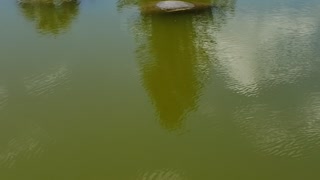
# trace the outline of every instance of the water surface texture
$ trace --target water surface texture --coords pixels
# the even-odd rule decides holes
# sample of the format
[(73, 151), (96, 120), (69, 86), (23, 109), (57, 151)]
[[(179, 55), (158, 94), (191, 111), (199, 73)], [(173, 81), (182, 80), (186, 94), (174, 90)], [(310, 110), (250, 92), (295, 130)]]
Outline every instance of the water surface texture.
[(88, 0), (45, 3), (19, 3), (13, 0), (0, 0), (0, 180), (226, 180), (320, 180), (320, 58), (320, 0), (198, 0), (199, 3), (212, 3), (214, 8), (189, 13), (153, 14), (143, 14), (142, 9), (153, 1), (147, 0)]

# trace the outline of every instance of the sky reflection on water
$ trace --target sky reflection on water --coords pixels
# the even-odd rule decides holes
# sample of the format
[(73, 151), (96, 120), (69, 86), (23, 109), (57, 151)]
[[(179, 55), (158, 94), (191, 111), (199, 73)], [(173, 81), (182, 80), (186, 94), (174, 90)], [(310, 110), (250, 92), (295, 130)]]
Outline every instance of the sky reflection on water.
[(300, 1), (296, 0), (272, 1), (233, 0), (212, 2), (227, 4), (199, 13), (145, 16), (139, 11), (147, 1), (89, 1), (83, 0), (79, 3), (71, 2), (57, 6), (52, 4), (42, 5), (21, 4), (8, 0), (4, 0), (0, 6), (0, 22), (2, 29), (0, 33), (0, 149), (0, 179), (16, 180), (25, 179), (100, 179), (223, 179), (267, 180), (274, 179), (318, 179), (320, 175), (316, 170), (320, 162), (318, 153), (320, 138), (319, 117), (320, 99), (319, 69), (320, 45), (320, 3), (316, 0)]

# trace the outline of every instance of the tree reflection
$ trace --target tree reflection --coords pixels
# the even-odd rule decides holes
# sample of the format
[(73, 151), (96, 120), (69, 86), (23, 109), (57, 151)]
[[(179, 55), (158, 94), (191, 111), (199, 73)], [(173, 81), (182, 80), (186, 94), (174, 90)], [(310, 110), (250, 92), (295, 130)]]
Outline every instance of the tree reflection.
[(201, 87), (201, 80), (199, 76), (198, 65), (199, 61), (206, 55), (197, 53), (197, 48), (194, 43), (194, 31), (192, 23), (192, 19), (182, 16), (168, 17), (170, 16), (160, 17), (151, 17), (151, 27), (150, 31), (151, 35), (149, 45), (151, 56), (152, 62), (141, 62), (141, 67), (143, 83), (149, 94), (159, 114), (162, 124), (167, 128), (174, 129), (180, 126), (185, 115), (196, 107), (196, 103)]
[(24, 0), (19, 3), (19, 5), (25, 17), (29, 20), (35, 22), (37, 28), (40, 33), (57, 35), (67, 30), (72, 22), (78, 14), (79, 10), (78, 4), (79, 6), (79, 1), (75, 0), (59, 0), (61, 1), (53, 0)]
[[(137, 58), (141, 73), (142, 82), (150, 97), (155, 107), (162, 125), (167, 129), (172, 130), (179, 129), (182, 125), (184, 120), (189, 113), (197, 108), (197, 104), (201, 91), (210, 71), (210, 60), (214, 59), (214, 45), (215, 47), (214, 37), (204, 31), (210, 27), (219, 27), (222, 22), (219, 16), (215, 17), (212, 15), (219, 12), (213, 12), (211, 9), (206, 11), (193, 13), (163, 14), (142, 16), (134, 22), (134, 26), (137, 42), (138, 40)], [(119, 1), (119, 8), (127, 7), (138, 3), (141, 9), (145, 2), (130, 2), (126, 1)], [(229, 5), (235, 5), (230, 0)], [(204, 3), (211, 3), (208, 0)], [(231, 6), (225, 6), (226, 9)]]

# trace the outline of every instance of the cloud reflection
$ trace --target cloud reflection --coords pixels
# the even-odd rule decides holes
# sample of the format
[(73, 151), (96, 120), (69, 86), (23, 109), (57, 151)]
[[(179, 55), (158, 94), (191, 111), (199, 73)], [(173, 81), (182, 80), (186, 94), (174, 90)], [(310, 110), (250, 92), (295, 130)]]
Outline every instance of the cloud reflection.
[(320, 125), (317, 111), (319, 107), (319, 87), (316, 83), (315, 78), (319, 77), (318, 71), (315, 67), (319, 65), (319, 59), (316, 40), (319, 40), (319, 22), (313, 11), (305, 11), (311, 7), (300, 7), (299, 12), (285, 8), (278, 8), (271, 13), (245, 14), (226, 25), (226, 29), (237, 29), (237, 31), (221, 31), (217, 36), (217, 60), (215, 64), (217, 75), (224, 79), (225, 87), (243, 101), (227, 106), (232, 109), (234, 122), (240, 127), (243, 134), (256, 148), (260, 152), (266, 155), (295, 158), (302, 158), (315, 152), (319, 145), (320, 136), (319, 129)]
[(257, 96), (263, 88), (281, 84), (294, 83), (305, 77), (312, 68), (312, 58), (314, 51), (312, 42), (317, 27), (316, 20), (313, 16), (309, 16), (302, 11), (299, 15), (291, 14), (294, 12), (284, 9), (278, 11), (273, 14), (263, 15), (245, 15), (229, 24), (229, 28), (237, 29), (237, 31), (231, 32), (221, 31), (218, 36), (217, 53), (218, 58), (217, 65), (219, 66), (221, 74), (226, 80), (228, 87), (238, 93), (248, 96)]

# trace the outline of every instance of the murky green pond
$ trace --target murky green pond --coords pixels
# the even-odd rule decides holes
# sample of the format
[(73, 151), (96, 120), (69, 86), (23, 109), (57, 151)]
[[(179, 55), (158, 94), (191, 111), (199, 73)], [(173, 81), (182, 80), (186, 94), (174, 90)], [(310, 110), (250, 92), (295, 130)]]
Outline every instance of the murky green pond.
[[(215, 0), (213, 8), (202, 12), (146, 15), (140, 11), (149, 0), (83, 0), (79, 3), (71, 2), (59, 5), (47, 4), (20, 4), (13, 0), (0, 0), (0, 180), (316, 180), (320, 178), (320, 79), (320, 0)], [(212, 1), (201, 0), (207, 4)]]

